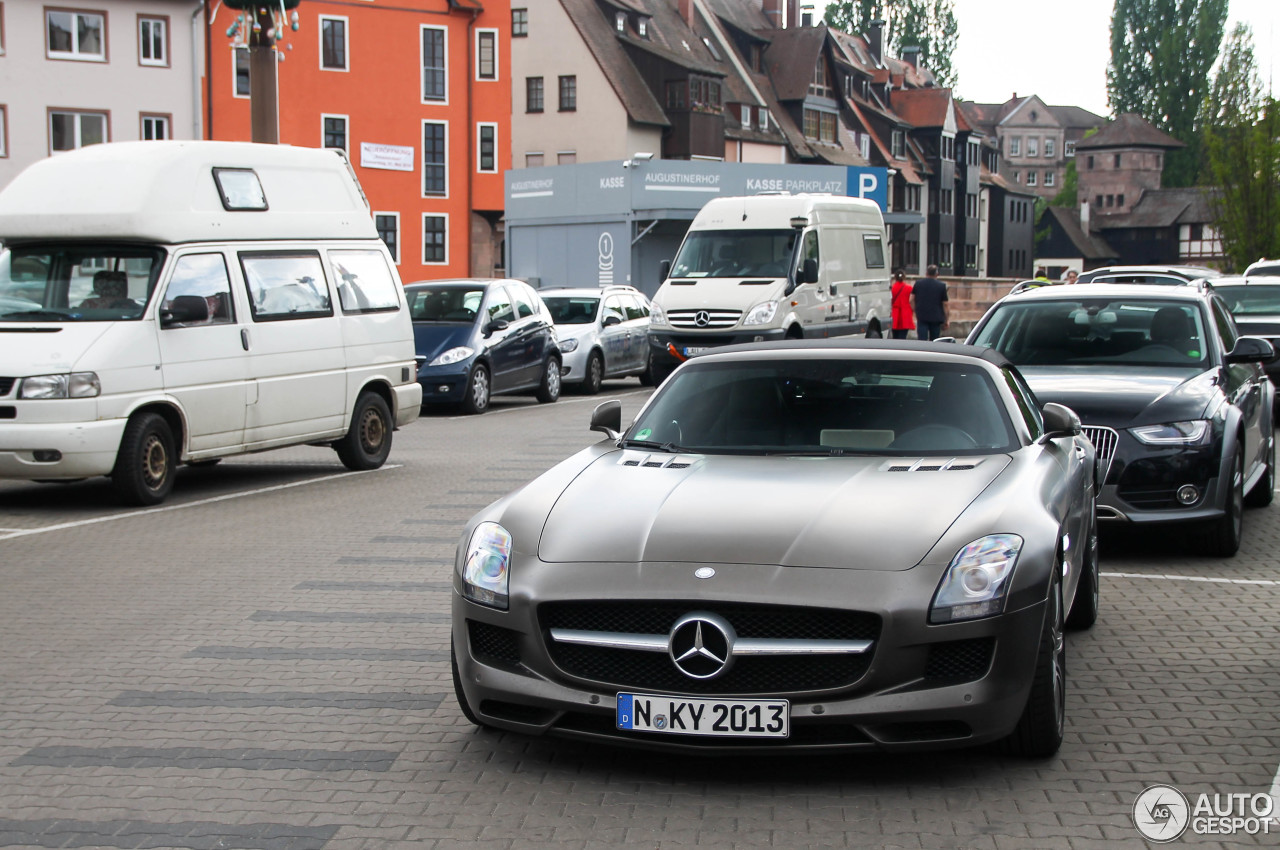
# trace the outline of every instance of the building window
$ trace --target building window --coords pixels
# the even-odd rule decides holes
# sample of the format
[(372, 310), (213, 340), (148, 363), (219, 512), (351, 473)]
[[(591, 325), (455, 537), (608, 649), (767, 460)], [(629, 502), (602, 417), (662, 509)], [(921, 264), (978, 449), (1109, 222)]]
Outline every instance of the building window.
[(970, 141), (967, 145), (967, 152), (966, 164), (975, 167), (980, 166), (980, 146), (978, 142), (974, 141)]
[(955, 161), (955, 140), (953, 136), (943, 134), (940, 138), (940, 156), (942, 160)]
[(804, 109), (804, 134), (807, 138), (823, 142), (836, 143), (836, 117), (834, 113), (821, 112), (817, 110)]
[(1029, 157), (1034, 157), (1038, 156), (1038, 137), (1029, 137), (1026, 141), (1026, 155)]
[(557, 165), (568, 165), (576, 163), (576, 151), (559, 151), (557, 154)]
[(576, 75), (559, 76), (559, 111), (576, 111)]
[(511, 33), (512, 37), (527, 37), (528, 33), (528, 10), (525, 8), (512, 8), (512, 18)]
[(954, 190), (950, 189), (943, 189), (940, 195), (940, 213), (947, 215), (954, 215), (955, 211), (954, 202)]
[(423, 264), (443, 264), (447, 262), (447, 216), (439, 214), (423, 214)]
[(526, 77), (526, 111), (530, 113), (540, 113), (544, 111), (544, 82), (543, 77)]
[(1119, 194), (1117, 197), (1117, 206), (1123, 207), (1125, 202), (1125, 198), (1124, 194)]
[(898, 130), (893, 130), (891, 134), (891, 156), (896, 159), (903, 159), (905, 156), (905, 135), (904, 131)]
[(63, 110), (49, 110), (49, 136), (51, 153), (62, 152), (109, 141), (108, 134), (108, 114), (101, 112)]
[(400, 260), (399, 247), (399, 238), (400, 220), (399, 213), (393, 212), (374, 212), (375, 226), (379, 236), (385, 243), (395, 263), (399, 264)]
[(167, 67), (169, 63), (168, 34), (168, 18), (138, 17), (139, 64), (147, 66)]
[(1119, 169), (1121, 166), (1121, 155), (1117, 153), (1114, 156), (1114, 168)]
[(1114, 205), (1115, 196), (1112, 194), (1108, 194), (1106, 197), (1106, 207), (1113, 207)]
[(541, 152), (527, 152), (525, 155), (525, 164), (526, 168), (541, 167), (544, 165), (544, 154)]
[(47, 56), (51, 58), (87, 61), (106, 61), (106, 17), (104, 13), (80, 11), (60, 11), (46, 10)]
[(250, 71), (249, 52), (247, 47), (234, 47), (233, 52), (233, 96), (240, 98), (248, 98), (250, 94)]
[(1012, 136), (1008, 138), (1008, 157), (1021, 156), (1021, 137)]
[(909, 185), (907, 188), (907, 209), (913, 211), (920, 211), (922, 203), (922, 189), (920, 185)]
[(665, 87), (666, 101), (666, 108), (669, 110), (684, 110), (686, 107), (686, 102), (687, 84), (683, 81), (671, 81), (666, 83)]
[(1069, 158), (1073, 158), (1075, 154), (1076, 141), (1066, 141), (1064, 144), (1064, 157)]
[(1099, 208), (1103, 208), (1103, 203), (1104, 199), (1102, 194), (1098, 194), (1095, 199), (1095, 207)]
[(638, 33), (640, 37), (648, 39), (648, 26), (649, 18), (644, 16), (640, 16), (637, 23)]
[(445, 28), (422, 25), (421, 29), (422, 39), (422, 101), (427, 102), (447, 102), (446, 54), (446, 32)]
[(348, 117), (336, 115), (322, 115), (322, 146), (327, 149), (338, 149), (346, 152), (348, 148)]
[(447, 126), (446, 122), (423, 121), (423, 196), (442, 197), (447, 196), (447, 149), (446, 134)]
[(626, 29), (626, 12), (617, 12), (615, 16), (615, 28), (617, 32), (624, 33)]
[(140, 114), (140, 139), (145, 141), (150, 140), (168, 140), (172, 138), (171, 131), (171, 115), (144, 114)]
[(752, 106), (748, 104), (740, 104), (740, 123), (743, 128), (750, 128), (752, 124), (753, 120)]
[(485, 173), (494, 173), (498, 172), (497, 163), (497, 137), (498, 125), (494, 123), (479, 123), (477, 127), (478, 150), (477, 154), (478, 172)]
[(758, 129), (763, 132), (767, 131), (769, 128), (769, 113), (768, 109), (764, 107), (760, 107), (758, 111)]
[(809, 93), (820, 97), (831, 98), (833, 94), (830, 82), (829, 74), (824, 57), (820, 55), (814, 67), (814, 74), (808, 89)]
[(476, 80), (498, 80), (497, 39), (497, 30), (491, 29), (476, 30), (476, 55), (477, 59)]
[(1046, 171), (1044, 175), (1044, 185), (1047, 187), (1052, 187), (1056, 185), (1056, 173), (1053, 171)]
[(1043, 148), (1045, 157), (1053, 157), (1055, 154), (1055, 139), (1047, 136), (1044, 140), (1044, 144)]
[(971, 269), (976, 269), (977, 263), (977, 246), (973, 244), (965, 244), (965, 260), (966, 268)]
[(1011, 175), (1015, 183), (1021, 183), (1021, 175), (1019, 171), (1013, 171)]
[(320, 16), (321, 68), (331, 70), (348, 70), (347, 57), (348, 48), (347, 35), (347, 18)]
[(1038, 180), (1036, 171), (1028, 171), (1026, 177), (1026, 185), (1030, 187), (1037, 185)]
[(976, 193), (966, 193), (966, 216), (970, 218), (978, 218), (978, 197)]
[(952, 245), (949, 243), (939, 243), (937, 252), (939, 265), (948, 266), (952, 263)]

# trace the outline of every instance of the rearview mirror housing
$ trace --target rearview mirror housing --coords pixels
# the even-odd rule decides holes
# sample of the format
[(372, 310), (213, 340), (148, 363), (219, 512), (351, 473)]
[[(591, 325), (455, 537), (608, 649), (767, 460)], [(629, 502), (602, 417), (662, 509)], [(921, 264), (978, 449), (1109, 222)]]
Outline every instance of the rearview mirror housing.
[(597, 405), (592, 414), (590, 424), (590, 430), (604, 433), (611, 439), (617, 441), (621, 435), (622, 428), (621, 423), (621, 400), (613, 399)]

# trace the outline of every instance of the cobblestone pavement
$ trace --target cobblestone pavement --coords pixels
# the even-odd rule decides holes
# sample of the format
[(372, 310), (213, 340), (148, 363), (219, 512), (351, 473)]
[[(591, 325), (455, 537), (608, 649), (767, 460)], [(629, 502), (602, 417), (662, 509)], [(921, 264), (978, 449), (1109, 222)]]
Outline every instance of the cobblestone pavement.
[[(104, 480), (68, 485), (0, 484), (0, 846), (146, 848), (468, 848), (725, 847), (1046, 848), (1143, 847), (1129, 816), (1136, 795), (1150, 784), (1169, 783), (1188, 795), (1268, 792), (1280, 766), (1280, 633), (1280, 505), (1248, 512), (1244, 549), (1225, 562), (1190, 556), (1180, 535), (1105, 536), (1103, 612), (1094, 630), (1069, 636), (1068, 729), (1056, 758), (1025, 762), (982, 751), (886, 756), (693, 760), (476, 730), (464, 721), (452, 696), (448, 658), (449, 569), (460, 526), (473, 511), (597, 438), (586, 426), (595, 399), (568, 396), (553, 406), (501, 399), (481, 418), (432, 413), (397, 433), (389, 466), (370, 473), (346, 473), (328, 449), (301, 447), (182, 472), (172, 500), (157, 510), (120, 509)], [(1280, 836), (1209, 837), (1187, 834), (1178, 844), (1280, 846)], [(622, 397), (628, 418), (646, 396), (630, 381), (607, 384), (603, 398)]]

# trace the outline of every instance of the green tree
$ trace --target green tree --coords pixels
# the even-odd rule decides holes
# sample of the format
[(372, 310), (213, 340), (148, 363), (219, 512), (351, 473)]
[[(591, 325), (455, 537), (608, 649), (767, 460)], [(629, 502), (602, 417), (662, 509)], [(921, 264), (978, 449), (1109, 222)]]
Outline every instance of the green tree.
[(1280, 256), (1280, 103), (1262, 93), (1249, 27), (1237, 24), (1227, 42), (1222, 61), (1202, 109), (1208, 176), (1215, 187), (1211, 196), (1215, 220), (1228, 260), (1238, 271), (1257, 258)]
[(887, 55), (901, 55), (902, 47), (915, 46), (920, 48), (921, 65), (934, 73), (939, 85), (947, 87), (956, 85), (957, 77), (952, 58), (958, 42), (959, 29), (952, 0), (842, 0), (828, 5), (824, 18), (828, 26), (852, 34), (867, 35), (872, 20), (885, 20), (884, 47)]
[(1107, 74), (1108, 99), (1114, 113), (1133, 112), (1188, 145), (1183, 149), (1171, 152), (1165, 158), (1164, 181), (1165, 186), (1191, 186), (1198, 176), (1201, 155), (1197, 116), (1208, 86), (1210, 72), (1218, 56), (1228, 9), (1228, 0), (1115, 0), (1111, 25), (1111, 59)]

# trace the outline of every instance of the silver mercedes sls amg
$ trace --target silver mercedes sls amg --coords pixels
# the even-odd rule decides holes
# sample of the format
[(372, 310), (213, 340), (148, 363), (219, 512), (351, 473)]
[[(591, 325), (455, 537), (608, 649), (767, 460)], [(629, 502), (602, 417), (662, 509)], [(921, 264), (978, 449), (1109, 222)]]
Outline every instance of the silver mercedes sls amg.
[(1015, 367), (994, 351), (961, 345), (891, 341), (818, 340), (723, 348), (688, 361), (669, 377), (623, 433), (620, 402), (604, 402), (593, 414), (591, 427), (607, 436), (480, 512), (463, 531), (455, 563), (452, 634), (454, 684), (462, 712), (473, 723), (502, 729), (687, 752), (823, 751), (957, 747), (999, 741), (1012, 753), (1042, 757), (1056, 751), (1063, 737), (1066, 682), (1064, 628), (1091, 626), (1099, 605), (1094, 450), (1069, 408), (1037, 402)]

